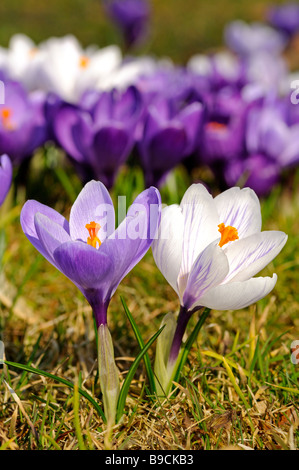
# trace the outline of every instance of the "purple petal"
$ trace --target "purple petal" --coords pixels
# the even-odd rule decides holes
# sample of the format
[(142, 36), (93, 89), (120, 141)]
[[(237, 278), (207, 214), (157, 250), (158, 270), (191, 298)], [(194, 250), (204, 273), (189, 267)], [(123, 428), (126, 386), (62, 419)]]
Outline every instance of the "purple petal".
[(89, 114), (71, 105), (67, 105), (61, 107), (57, 112), (53, 124), (53, 128), (55, 136), (59, 144), (71, 157), (80, 162), (85, 160), (87, 156), (86, 154), (91, 142), (91, 130), (90, 132), (91, 119)]
[(42, 214), (48, 217), (52, 222), (57, 224), (61, 226), (68, 234), (69, 232), (69, 225), (67, 221), (63, 216), (53, 209), (34, 200), (28, 200), (24, 205), (21, 212), (20, 219), (21, 225), (23, 230), (25, 234), (28, 239), (37, 250), (49, 261), (53, 264), (53, 259), (49, 256), (48, 252), (44, 247), (40, 240), (36, 230), (35, 221), (35, 215), (38, 213)]
[(79, 287), (86, 297), (88, 301), (95, 298), (95, 293), (104, 302), (110, 295), (110, 289), (111, 281), (114, 271), (113, 259), (108, 257), (106, 253), (101, 248), (97, 249), (79, 241), (71, 241), (62, 244), (53, 253), (54, 259), (58, 268), (73, 282)]
[(102, 128), (95, 134), (93, 146), (94, 154), (94, 158), (93, 163), (95, 167), (102, 168), (104, 173), (108, 170), (113, 172), (117, 170), (121, 164), (123, 164), (127, 157), (128, 157), (134, 142), (130, 135), (126, 130), (122, 124), (111, 124)]
[(50, 257), (52, 264), (56, 265), (53, 256), (55, 249), (63, 243), (70, 241), (70, 236), (68, 232), (59, 224), (55, 222), (45, 215), (40, 213), (36, 213), (34, 219), (35, 223), (35, 227), (38, 238), (44, 249), (48, 254), (48, 260)]
[(72, 240), (80, 240), (86, 242), (89, 235), (85, 226), (93, 221), (100, 224), (101, 226), (98, 236), (102, 242), (115, 230), (115, 217), (113, 203), (109, 193), (105, 186), (101, 182), (92, 180), (93, 181), (88, 182), (81, 191), (71, 209), (69, 222), (70, 228), (70, 235)]
[(137, 264), (147, 251), (155, 238), (160, 221), (161, 215), (161, 199), (159, 191), (155, 188), (151, 187), (141, 193), (130, 207), (126, 217), (112, 236), (107, 239), (100, 248), (112, 259), (115, 267), (111, 286), (113, 293), (121, 281), (132, 268)]

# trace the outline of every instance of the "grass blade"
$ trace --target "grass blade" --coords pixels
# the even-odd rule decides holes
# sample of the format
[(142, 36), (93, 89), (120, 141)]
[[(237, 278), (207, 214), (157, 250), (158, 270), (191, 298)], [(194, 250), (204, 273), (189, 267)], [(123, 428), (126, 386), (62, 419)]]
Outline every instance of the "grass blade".
[(125, 380), (123, 384), (119, 395), (117, 407), (116, 422), (119, 422), (120, 418), (122, 417), (124, 408), (130, 385), (139, 364), (150, 347), (154, 342), (163, 330), (164, 326), (157, 332), (151, 338), (146, 344), (135, 359), (129, 370)]
[[(8, 366), (17, 368), (34, 374), (41, 375), (61, 383), (74, 390), (74, 384), (71, 382), (63, 378), (30, 366), (4, 360), (6, 361), (2, 361)], [(91, 395), (82, 388), (78, 388), (79, 393), (87, 399), (97, 411), (99, 415), (104, 421), (106, 424), (106, 419), (103, 411), (96, 401), (95, 401)]]
[[(145, 345), (137, 325), (134, 319), (123, 298), (121, 296), (121, 301), (128, 319), (134, 332), (136, 339), (141, 350), (143, 350)], [(149, 382), (151, 393), (154, 394), (156, 390), (154, 378), (154, 374), (150, 361), (150, 359), (147, 353), (146, 353), (143, 358)]]

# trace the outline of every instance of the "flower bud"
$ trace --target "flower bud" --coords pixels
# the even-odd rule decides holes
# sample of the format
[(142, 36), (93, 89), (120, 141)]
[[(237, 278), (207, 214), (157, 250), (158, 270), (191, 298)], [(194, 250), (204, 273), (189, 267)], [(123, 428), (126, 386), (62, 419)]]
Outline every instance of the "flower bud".
[(169, 370), (169, 367), (167, 367), (169, 356), (170, 350), (172, 343), (177, 323), (175, 315), (172, 313), (168, 313), (163, 319), (160, 327), (165, 326), (163, 330), (159, 336), (157, 340), (156, 347), (156, 352), (154, 369), (155, 373), (155, 379), (157, 394), (160, 395), (166, 395), (169, 387), (169, 385), (173, 370)]
[(119, 382), (119, 373), (115, 363), (112, 339), (108, 328), (106, 324), (101, 324), (98, 329), (98, 361), (99, 379), (103, 397), (104, 411), (109, 425), (114, 424), (115, 420), (117, 404), (120, 389)]

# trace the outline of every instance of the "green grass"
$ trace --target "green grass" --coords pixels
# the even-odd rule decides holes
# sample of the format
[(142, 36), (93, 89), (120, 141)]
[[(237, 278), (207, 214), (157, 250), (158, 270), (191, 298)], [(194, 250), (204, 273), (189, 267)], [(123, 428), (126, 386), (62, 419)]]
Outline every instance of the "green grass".
[[(273, 4), (272, 0), (254, 0), (250, 2), (242, 0), (214, 0), (209, 2), (205, 0), (152, 0), (151, 34), (148, 41), (133, 52), (140, 53), (152, 53), (159, 56), (167, 56), (178, 62), (183, 63), (193, 54), (217, 48), (223, 43), (223, 29), (228, 22), (237, 18), (242, 18), (248, 21), (260, 20), (264, 17), (268, 7)], [(39, 2), (35, 0), (3, 0), (0, 5), (0, 11), (1, 19), (0, 44), (6, 46), (11, 36), (16, 33), (23, 33), (32, 37), (34, 41), (39, 42), (46, 39), (50, 36), (62, 36), (69, 33), (75, 34), (85, 47), (94, 43), (101, 47), (113, 43), (122, 45), (118, 32), (105, 16), (100, 0), (53, 0), (49, 2)]]
[[(96, 341), (91, 310), (75, 286), (38, 254), (22, 233), (17, 215), (10, 216), (9, 199), (2, 210), (6, 212), (6, 249), (3, 255), (3, 267), (6, 283), (0, 290), (1, 310), (1, 339), (5, 342), (6, 361), (25, 365), (23, 371), (9, 363), (3, 367), (0, 385), (0, 448), (19, 449), (103, 449), (109, 446), (114, 449), (213, 449), (232, 447), (263, 449), (282, 449), (297, 448), (299, 443), (298, 422), (298, 389), (299, 368), (290, 361), (290, 343), (299, 337), (298, 306), (298, 242), (299, 198), (296, 190), (299, 172), (262, 201), (263, 229), (278, 229), (288, 233), (289, 239), (283, 250), (264, 271), (264, 275), (278, 272), (278, 282), (273, 292), (253, 306), (236, 312), (212, 311), (191, 349), (181, 375), (170, 397), (165, 400), (155, 399), (150, 390), (144, 363), (139, 364), (129, 388), (124, 408), (124, 418), (113, 428), (111, 444), (107, 443), (105, 423), (97, 409), (102, 406), (96, 366)], [(178, 311), (178, 299), (156, 267), (150, 250), (144, 258), (122, 282), (110, 304), (108, 321), (114, 343), (116, 360), (123, 381), (140, 350), (140, 335), (145, 344), (158, 330), (163, 316), (170, 311)], [(34, 172), (29, 172), (26, 193), (19, 187), (15, 198), (20, 206), (34, 190), (38, 180), (43, 179), (53, 191), (43, 194), (43, 202), (52, 205), (67, 216), (72, 202), (72, 194), (61, 183), (67, 179), (72, 184), (73, 190), (79, 192), (80, 184), (70, 167), (62, 167), (65, 174), (61, 180), (53, 167), (49, 169), (43, 158), (35, 157)], [(191, 181), (180, 167), (175, 172), (171, 184), (162, 189), (163, 201), (178, 202)], [(123, 169), (112, 195), (115, 200), (127, 183), (128, 171), (131, 179), (129, 199), (143, 189), (139, 169)], [(129, 308), (138, 331), (136, 335), (125, 312), (121, 297)], [(155, 345), (148, 350), (148, 360), (153, 364)], [(190, 333), (198, 320), (195, 315), (190, 324)], [(37, 368), (43, 373), (32, 373)]]
[[(155, 347), (151, 345), (145, 364), (140, 362), (129, 388), (122, 421), (113, 428), (111, 443), (107, 441), (106, 426), (100, 411), (102, 404), (97, 372), (96, 337), (91, 309), (73, 284), (39, 255), (23, 234), (19, 222), (20, 209), (27, 198), (34, 198), (53, 207), (66, 216), (81, 187), (80, 181), (56, 149), (48, 148), (34, 157), (25, 187), (17, 184), (0, 212), (0, 255), (3, 277), (0, 284), (0, 339), (4, 341), (7, 364), (0, 371), (0, 449), (28, 450), (35, 449), (62, 450), (85, 449), (218, 449), (222, 448), (291, 449), (299, 447), (298, 392), (299, 366), (292, 364), (290, 347), (293, 340), (299, 339), (298, 247), (299, 243), (299, 171), (286, 177), (284, 182), (262, 201), (263, 230), (283, 230), (289, 235), (288, 241), (283, 250), (264, 271), (265, 275), (278, 274), (278, 282), (272, 293), (255, 305), (243, 310), (222, 312), (212, 311), (191, 348), (180, 379), (169, 398), (164, 400), (154, 398), (146, 373), (153, 362)], [(271, 1), (193, 0), (153, 0), (152, 36), (149, 42), (136, 52), (168, 56), (183, 64), (192, 54), (217, 48), (222, 44), (223, 28), (228, 21), (240, 17), (250, 21), (260, 19)], [(178, 299), (157, 268), (150, 250), (144, 258), (121, 283), (110, 304), (108, 322), (114, 342), (116, 361), (123, 382), (140, 350), (158, 330), (165, 313), (179, 311)], [(6, 47), (12, 34), (23, 32), (38, 42), (54, 35), (75, 34), (85, 46), (95, 43), (101, 46), (120, 42), (117, 32), (104, 18), (99, 0), (69, 0), (48, 2), (5, 0), (0, 3), (1, 20), (0, 43)], [(178, 203), (192, 180), (202, 175), (216, 196), (217, 186), (208, 172), (189, 176), (183, 168), (178, 168), (161, 192), (163, 203)], [(137, 168), (123, 168), (111, 196), (117, 205), (117, 195), (127, 195), (128, 205), (143, 188), (142, 172)], [(189, 326), (190, 333), (198, 320), (195, 315)], [(122, 298), (132, 315), (131, 319), (125, 313)]]

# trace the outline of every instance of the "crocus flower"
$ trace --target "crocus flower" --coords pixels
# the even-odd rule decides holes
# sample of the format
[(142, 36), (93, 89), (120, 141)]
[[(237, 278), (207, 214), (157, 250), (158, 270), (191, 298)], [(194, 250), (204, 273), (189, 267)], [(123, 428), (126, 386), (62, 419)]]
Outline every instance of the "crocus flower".
[(101, 180), (107, 187), (111, 188), (119, 168), (123, 165), (129, 156), (135, 143), (135, 131), (143, 108), (140, 94), (135, 87), (131, 87), (123, 92), (115, 91), (100, 93), (87, 93), (81, 100), (80, 104), (76, 105), (65, 103), (58, 107), (53, 120), (53, 130), (57, 141), (71, 159), (84, 183), (93, 178)]
[(31, 38), (24, 34), (19, 33), (12, 36), (9, 41), (8, 47), (1, 49), (3, 56), (1, 67), (6, 73), (7, 77), (18, 82), (22, 83), (26, 90), (31, 91), (35, 90), (36, 83), (35, 79), (36, 69), (41, 59), (40, 51), (38, 47)]
[(182, 107), (182, 109), (174, 109), (168, 100), (162, 98), (148, 106), (144, 122), (144, 130), (137, 144), (138, 152), (144, 172), (145, 184), (147, 187), (151, 185), (160, 186), (163, 182), (169, 171), (171, 170), (194, 152), (197, 148), (203, 120), (204, 108), (201, 102), (195, 102)]
[(74, 35), (68, 35), (61, 37), (52, 37), (35, 46), (31, 39), (20, 35), (12, 38), (7, 54), (7, 65), (6, 69), (9, 77), (21, 81), (28, 91), (40, 90), (49, 93), (57, 93), (62, 99), (75, 103), (86, 89), (97, 86), (98, 81), (105, 79), (119, 66), (122, 60), (122, 54), (119, 47), (112, 45), (100, 49), (92, 47), (84, 49)]
[(232, 51), (241, 56), (246, 56), (262, 52), (278, 55), (283, 51), (286, 45), (287, 41), (285, 36), (275, 29), (265, 24), (256, 22), (249, 24), (241, 20), (234, 20), (225, 27), (224, 38), (227, 45)]
[(205, 98), (206, 108), (206, 118), (204, 122), (202, 136), (198, 150), (199, 156), (199, 161), (211, 166), (216, 170), (222, 162), (241, 154), (243, 152), (245, 141), (246, 118), (249, 105), (240, 92), (232, 88), (228, 87), (220, 90), (219, 92), (207, 94)]
[(290, 2), (285, 4), (272, 6), (269, 10), (267, 16), (268, 20), (272, 26), (286, 34), (291, 37), (299, 31), (299, 4), (294, 2)]
[(44, 143), (47, 138), (47, 128), (43, 110), (44, 102), (44, 96), (37, 93), (28, 94), (20, 83), (11, 81), (5, 81), (5, 103), (0, 105), (0, 153), (7, 153), (10, 157), (14, 165), (18, 165), (25, 159), (32, 156), (33, 152)]
[(8, 156), (4, 154), (4, 155), (0, 156), (0, 206), (2, 205), (6, 197), (11, 185), (12, 179), (13, 170), (11, 162)]
[[(160, 197), (158, 190), (152, 187), (140, 194), (129, 209), (126, 218), (115, 231), (114, 209), (111, 198), (106, 188), (101, 182), (91, 181), (85, 185), (71, 208), (69, 222), (53, 209), (33, 200), (26, 201), (21, 213), (21, 224), (24, 232), (28, 239), (43, 256), (74, 282), (87, 299), (92, 307), (98, 325), (107, 323), (107, 306), (118, 285), (126, 274), (138, 263), (150, 246), (159, 223)], [(139, 223), (140, 233), (134, 231)], [(156, 210), (156, 214), (153, 209), (150, 215), (151, 204)]]
[(224, 169), (224, 175), (228, 186), (234, 185), (238, 182), (253, 189), (260, 196), (265, 196), (280, 180), (283, 171), (298, 164), (299, 160), (299, 123), (290, 124), (288, 121), (290, 117), (288, 110), (290, 106), (285, 99), (267, 98), (261, 102), (254, 105), (248, 112), (245, 136), (246, 148), (245, 153), (238, 158), (234, 158), (227, 162)]
[(101, 182), (90, 181), (83, 188), (72, 207), (70, 213), (69, 221), (53, 209), (33, 200), (27, 201), (21, 211), (21, 223), (24, 233), (36, 249), (53, 265), (69, 278), (83, 294), (91, 306), (94, 314), (99, 336), (99, 369), (100, 379), (108, 420), (114, 420), (119, 387), (119, 382), (113, 356), (113, 349), (107, 322), (107, 309), (111, 298), (121, 281), (140, 260), (149, 248), (155, 236), (160, 220), (160, 195), (157, 189), (152, 187), (140, 194), (129, 208), (126, 217), (116, 230), (113, 203), (107, 190)]
[(187, 64), (187, 69), (191, 71), (196, 75), (202, 78), (202, 80), (206, 79), (207, 83), (205, 87), (210, 86), (206, 91), (215, 92), (220, 90), (221, 88), (229, 86), (239, 89), (247, 83), (246, 67), (241, 59), (229, 51), (223, 51), (211, 55), (201, 54), (192, 55)]
[(230, 188), (214, 198), (202, 184), (193, 184), (186, 192), (180, 204), (169, 206), (163, 209), (158, 239), (154, 241), (152, 248), (155, 261), (161, 272), (178, 295), (180, 302), (180, 311), (174, 333), (169, 339), (170, 343), (164, 346), (169, 349), (165, 377), (158, 377), (167, 390), (175, 366), (186, 326), (192, 314), (203, 307), (220, 310), (232, 310), (244, 308), (264, 297), (274, 288), (277, 280), (276, 273), (272, 277), (253, 277), (265, 267), (280, 252), (287, 240), (286, 234), (279, 231), (261, 231), (261, 214), (259, 201), (255, 193), (250, 189)]
[(225, 180), (227, 187), (237, 185), (249, 187), (255, 191), (258, 196), (263, 197), (270, 193), (271, 190), (280, 182), (282, 169), (277, 160), (267, 154), (261, 153), (254, 153), (227, 161), (223, 169), (224, 180)]
[(144, 40), (148, 33), (148, 27), (150, 12), (149, 2), (145, 0), (105, 0), (104, 3), (107, 13), (115, 23), (119, 29), (123, 37), (125, 44), (128, 48)]

